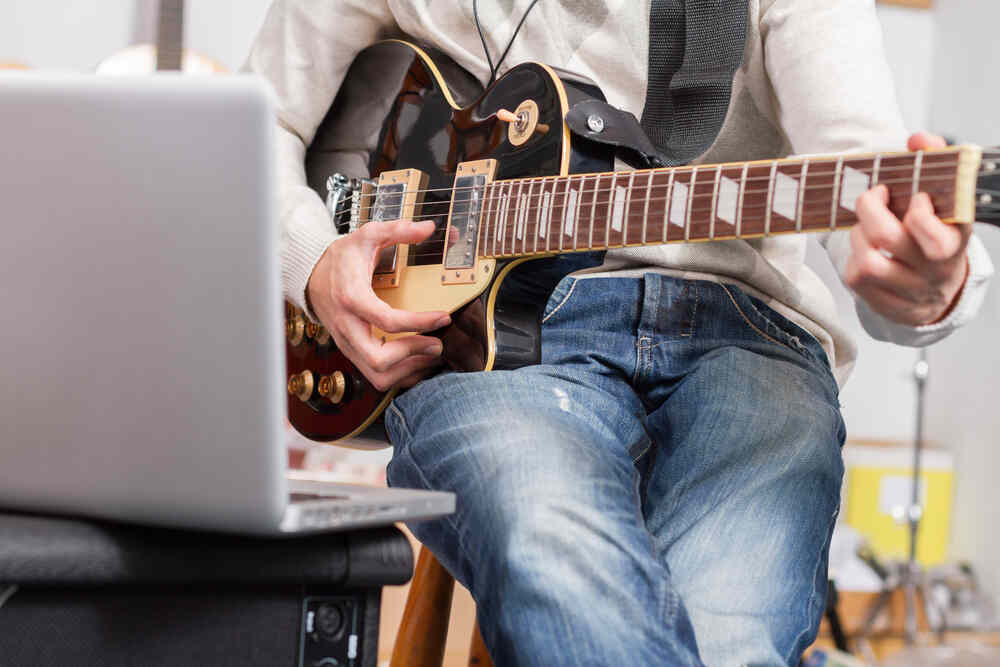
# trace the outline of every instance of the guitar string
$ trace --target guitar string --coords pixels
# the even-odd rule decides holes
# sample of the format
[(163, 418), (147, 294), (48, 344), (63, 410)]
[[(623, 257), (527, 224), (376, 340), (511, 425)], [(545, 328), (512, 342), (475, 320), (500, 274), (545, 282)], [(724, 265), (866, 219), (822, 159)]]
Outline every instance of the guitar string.
[[(801, 219), (803, 225), (821, 221), (822, 225), (816, 227), (814, 231), (829, 230), (831, 206), (828, 202), (810, 204), (804, 204)], [(642, 231), (644, 217), (646, 221), (646, 228), (662, 229), (661, 221), (667, 213), (666, 209), (660, 209), (653, 218), (652, 224), (648, 223), (649, 215), (644, 211), (630, 211), (623, 218), (623, 228), (629, 232)], [(530, 219), (526, 217), (523, 222), (523, 230), (532, 232), (523, 234), (522, 238), (533, 239), (538, 230), (538, 218)], [(691, 208), (690, 226), (711, 224), (711, 219), (695, 220), (694, 215), (712, 211), (711, 207)], [(556, 216), (548, 216), (549, 228), (556, 233), (545, 235), (549, 237), (570, 236), (558, 233), (564, 223)], [(513, 236), (517, 226), (516, 222), (509, 213), (503, 226), (504, 230), (503, 238), (509, 238)], [(438, 249), (444, 246), (444, 239), (439, 239), (418, 244), (411, 244), (424, 249)], [(609, 226), (611, 213), (609, 207), (592, 218), (592, 222), (597, 222), (599, 217), (605, 219), (597, 225)], [(857, 218), (844, 217), (839, 211), (839, 206), (836, 222), (838, 228), (857, 222)], [(763, 223), (763, 214), (753, 214), (747, 219), (742, 219), (743, 224)], [(743, 212), (754, 211), (775, 207), (767, 207), (766, 202), (759, 205), (743, 206)], [(447, 219), (447, 214), (437, 214), (429, 216), (418, 216), (419, 219), (441, 221)], [(589, 225), (579, 225), (582, 216), (576, 221), (574, 239), (583, 231), (589, 231)], [(485, 226), (489, 230), (491, 238), (499, 225), (491, 224)], [(666, 226), (685, 227), (689, 224), (679, 225), (668, 221)], [(420, 257), (431, 256), (433, 252), (415, 254)], [(478, 230), (480, 237), (483, 228), (482, 224)], [(794, 223), (793, 219), (777, 215)], [(735, 228), (735, 223), (727, 223), (723, 223)], [(613, 232), (621, 236), (623, 232)], [(717, 221), (722, 219), (716, 214)], [(601, 229), (602, 234), (608, 230)]]
[[(652, 171), (658, 171), (663, 175), (667, 175), (672, 171), (677, 174), (685, 174), (696, 169), (702, 174), (717, 172), (719, 164), (714, 165), (694, 165), (652, 170), (648, 169), (617, 172), (606, 172), (598, 174), (581, 174), (529, 177), (491, 181), (491, 185), (509, 183), (595, 177), (619, 177), (623, 174), (647, 175)], [(958, 151), (942, 153), (938, 152), (925, 154), (921, 170), (939, 169), (957, 167), (960, 161)], [(1000, 159), (1000, 151), (988, 158), (985, 152), (977, 173), (981, 175), (1000, 173), (1000, 165), (988, 166), (989, 159)], [(479, 189), (484, 186), (468, 186), (461, 188), (449, 187), (412, 190), (407, 194), (421, 194), (439, 192), (454, 192)], [(911, 153), (891, 153), (883, 155), (879, 154), (882, 164), (889, 160), (914, 158)], [(914, 164), (896, 166), (880, 166), (879, 173), (898, 171), (912, 172)], [(842, 158), (810, 158), (809, 166), (837, 164)], [(853, 162), (860, 160), (866, 164), (874, 162), (874, 158), (853, 158), (845, 156), (842, 163), (844, 167), (854, 168)], [(802, 163), (787, 162), (778, 166), (786, 168), (792, 167), (791, 171), (778, 172), (788, 175), (797, 175), (802, 171), (797, 169)], [(724, 170), (742, 171), (744, 163), (725, 163)], [(753, 164), (750, 169), (769, 170), (775, 161)], [(874, 172), (874, 164), (866, 169), (864, 165), (859, 165), (859, 172), (870, 174)], [(746, 180), (770, 180), (771, 176), (750, 177)], [(811, 176), (835, 175), (836, 170)]]
[[(520, 211), (520, 200), (522, 196), (528, 200), (529, 210), (543, 210), (543, 206), (533, 207), (536, 202), (530, 200), (540, 199), (548, 193), (552, 198), (561, 197), (565, 198), (566, 188), (528, 193), (517, 193), (508, 191), (505, 195), (496, 192), (496, 187), (503, 187), (494, 183), (491, 194), (481, 200), (481, 207), (500, 201), (511, 200), (515, 207)], [(765, 195), (770, 192), (774, 194), (773, 200), (784, 202), (780, 197), (793, 192), (791, 188), (769, 188), (762, 189), (743, 189), (744, 195)], [(579, 197), (593, 194), (600, 195), (614, 193), (617, 188), (613, 185), (607, 188), (588, 189), (584, 187), (571, 189)], [(822, 190), (833, 190), (837, 187), (842, 187), (843, 183), (837, 185), (833, 183), (825, 184), (809, 185), (807, 180), (807, 186), (794, 188), (796, 191), (807, 190), (815, 191)], [(929, 176), (918, 180), (922, 187), (923, 183), (942, 181), (955, 181), (954, 174), (942, 176)], [(879, 181), (876, 185), (912, 184), (914, 179), (892, 179)], [(423, 207), (442, 206), (451, 206), (451, 200), (426, 201), (418, 205)], [(700, 200), (717, 197), (717, 192), (694, 193), (691, 198)], [(697, 181), (694, 187), (710, 187), (714, 185), (714, 180)], [(359, 211), (370, 211), (379, 207), (378, 203), (359, 207)], [(648, 185), (632, 185), (633, 192), (651, 189)], [(654, 183), (652, 188), (667, 188), (667, 184), (662, 183), (658, 184)], [(649, 202), (660, 201), (667, 198), (648, 197)], [(565, 204), (556, 205), (553, 201), (549, 208), (559, 208)], [(611, 202), (611, 197), (599, 201)], [(687, 187), (691, 187), (689, 183), (681, 183)], [(921, 193), (929, 190), (921, 187)], [(799, 200), (797, 193), (793, 201)], [(516, 182), (509, 190), (517, 186)]]
[[(649, 169), (591, 174), (556, 175), (498, 180), (489, 184), (495, 184), (596, 177), (623, 177), (628, 174), (647, 175), (651, 172), (659, 171), (659, 175), (668, 175), (672, 171), (677, 174), (684, 174), (698, 170), (699, 175), (717, 172), (720, 165), (714, 165), (693, 165), (653, 170)], [(958, 152), (925, 154), (921, 171), (957, 167), (960, 161)], [(911, 154), (892, 153), (882, 157), (879, 173), (894, 172), (912, 172), (914, 164), (896, 166), (884, 165), (889, 160), (911, 158)], [(865, 168), (865, 165), (874, 162), (874, 158), (860, 158), (866, 164), (858, 165), (851, 164), (860, 159), (846, 157), (842, 163), (844, 167), (855, 168), (862, 173), (870, 174), (874, 172), (874, 165)], [(420, 194), (438, 192), (455, 192), (482, 188), (484, 186), (467, 186), (462, 188), (449, 187), (412, 190), (408, 194)], [(1000, 165), (990, 166), (985, 154), (977, 173), (981, 175), (1000, 173)], [(787, 175), (799, 175), (801, 163), (797, 164), (787, 162), (778, 166), (786, 169), (792, 167), (791, 171), (779, 171)], [(836, 164), (840, 159), (819, 158), (808, 162), (809, 166)], [(727, 163), (723, 165), (725, 171), (742, 171), (744, 163)], [(751, 165), (749, 169), (770, 170), (772, 163), (765, 162)], [(835, 171), (811, 174), (807, 172), (807, 177), (834, 175)], [(748, 176), (747, 180), (771, 180), (770, 175), (755, 177)], [(995, 157), (1000, 160), (1000, 151)]]
[[(529, 177), (491, 181), (488, 185), (513, 184), (532, 181), (536, 182), (555, 181), (561, 184), (568, 180), (590, 178), (625, 178), (634, 173), (637, 177), (648, 176), (651, 170), (637, 170), (633, 171), (609, 172), (597, 174), (575, 174), (567, 176), (557, 176)], [(405, 192), (410, 195), (433, 193), (458, 192), (481, 189), (485, 186), (450, 187), (412, 190)], [(956, 160), (952, 162), (924, 162), (921, 171), (936, 169), (955, 168), (960, 163)], [(880, 174), (890, 172), (913, 172), (913, 164), (896, 167), (886, 165), (878, 170)], [(671, 170), (676, 174), (692, 173), (696, 167), (677, 167), (663, 170), (657, 176), (668, 176)], [(718, 171), (717, 165), (698, 166), (698, 175), (713, 174)], [(752, 177), (748, 175), (746, 181), (770, 181), (772, 176), (756, 176)], [(807, 177), (834, 176), (836, 172), (807, 173)], [(797, 176), (801, 174), (801, 168), (790, 171), (777, 171), (786, 175)], [(727, 166), (724, 170), (742, 171), (742, 166), (738, 164), (731, 166)], [(870, 175), (875, 171), (872, 166), (866, 170), (863, 166), (858, 172)], [(752, 169), (770, 170), (771, 166), (766, 164), (752, 166)], [(852, 167), (846, 160), (843, 166)], [(708, 183), (699, 181), (699, 185)], [(818, 164), (810, 161), (810, 165)], [(895, 182), (907, 182), (905, 180)]]
[[(622, 186), (618, 179), (628, 180), (629, 172), (588, 175), (584, 174), (567, 177), (550, 177), (515, 179), (491, 182), (485, 185), (456, 188), (444, 188), (416, 190), (396, 194), (416, 195), (437, 192), (451, 193), (489, 188), (492, 196), (499, 187), (521, 187), (526, 184), (553, 183), (558, 187), (549, 190), (532, 191), (531, 198), (543, 196), (546, 191), (553, 195), (565, 190), (565, 184), (574, 182), (585, 185), (588, 178), (592, 178), (594, 183), (610, 178), (614, 181), (599, 192), (609, 192)], [(911, 178), (880, 180), (876, 185), (902, 184), (911, 183), (915, 180), (921, 183), (934, 180), (954, 180), (955, 172), (937, 176), (929, 173), (916, 179)], [(810, 185), (809, 178), (827, 177), (836, 178), (834, 173), (818, 173), (811, 175), (807, 174), (805, 189), (815, 189), (832, 187), (834, 183)], [(716, 169), (706, 170), (697, 174), (712, 176), (706, 179), (698, 178), (695, 186), (705, 186), (714, 185)], [(648, 187), (648, 172), (642, 172), (643, 176), (633, 179), (632, 191), (640, 190)], [(922, 169), (926, 171), (945, 169), (953, 170), (957, 165), (933, 164)], [(887, 168), (879, 170), (879, 176), (890, 171), (912, 173), (913, 166), (902, 168)], [(772, 181), (770, 176), (753, 177), (747, 176), (745, 183)], [(451, 204), (451, 199), (425, 202), (430, 205)], [(673, 183), (680, 183), (689, 187), (692, 181), (679, 181), (675, 178)], [(653, 187), (666, 187), (666, 183), (656, 182), (654, 177)], [(374, 208), (376, 203), (361, 207), (362, 211)], [(870, 177), (875, 170), (867, 172), (859, 170)], [(583, 191), (594, 192), (582, 188), (574, 188), (578, 192)], [(791, 172), (777, 172), (791, 177)], [(730, 178), (732, 182), (743, 182), (742, 178), (738, 180)], [(746, 192), (763, 192), (767, 190), (754, 190)], [(483, 202), (491, 201), (489, 196)], [(705, 196), (705, 192), (695, 196)], [(669, 174), (658, 174), (663, 177)]]

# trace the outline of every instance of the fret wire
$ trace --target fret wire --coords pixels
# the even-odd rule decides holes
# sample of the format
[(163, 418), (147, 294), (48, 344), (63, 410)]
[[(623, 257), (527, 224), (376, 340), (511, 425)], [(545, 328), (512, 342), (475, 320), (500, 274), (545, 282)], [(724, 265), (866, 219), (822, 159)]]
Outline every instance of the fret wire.
[(778, 165), (777, 161), (773, 161), (771, 166), (766, 207), (765, 218), (764, 237), (768, 236), (770, 232), (771, 212), (773, 207), (772, 196), (773, 198), (774, 180)]
[(509, 218), (512, 206), (512, 202), (516, 203), (516, 199), (514, 193), (514, 188), (516, 183), (512, 181), (508, 187), (508, 191), (503, 202), (503, 209), (501, 225), (499, 232), (500, 236), (500, 251), (498, 256), (502, 256), (504, 252), (507, 233), (508, 218)]
[[(560, 218), (561, 220), (558, 226), (559, 240), (559, 249), (561, 252), (564, 248), (564, 242), (566, 218), (565, 204), (567, 195), (567, 189), (564, 187), (562, 209)], [(568, 186), (568, 179), (567, 181), (567, 188)]]
[(698, 167), (696, 166), (691, 173), (691, 178), (689, 185), (688, 199), (686, 209), (686, 217), (684, 233), (685, 241), (690, 241), (690, 236), (691, 218), (696, 184)]
[(623, 215), (622, 225), (623, 229), (622, 234), (622, 247), (627, 246), (627, 238), (628, 226), (627, 221), (629, 218), (631, 205), (632, 189), (635, 175), (635, 171), (632, 171), (629, 176), (629, 180), (626, 190), (626, 198)]
[(870, 184), (873, 187), (878, 184), (878, 181), (882, 156), (879, 152), (874, 158), (872, 171)]
[(913, 182), (911, 194), (911, 198), (916, 196), (919, 191), (919, 183), (924, 151), (919, 149), (916, 153), (914, 161), (913, 174), (912, 178)]
[(739, 237), (742, 232), (742, 221), (745, 191), (749, 167), (749, 164), (744, 163), (741, 174), (740, 190), (738, 200), (737, 216), (735, 230), (736, 236)]
[[(605, 225), (605, 241), (604, 246), (607, 247), (610, 245), (610, 216), (612, 209), (612, 202), (609, 198), (607, 209), (604, 225)], [(611, 174), (611, 187), (609, 188), (609, 192), (613, 192), (616, 175)]]
[(582, 203), (585, 179), (582, 175), (579, 179), (576, 200), (576, 207), (574, 213), (574, 250), (578, 250), (578, 244), (580, 224), (580, 210)]
[[(521, 248), (523, 252), (528, 252), (528, 239), (533, 237), (534, 241), (532, 245), (532, 252), (538, 249), (534, 246), (538, 244), (538, 215), (539, 211), (537, 206), (528, 206), (528, 212), (535, 212), (535, 225), (533, 229), (528, 229), (528, 222), (531, 216), (527, 213), (524, 214), (524, 237), (521, 241)], [(536, 182), (532, 179), (531, 185), (528, 189), (528, 201), (531, 202), (531, 193), (535, 191)], [(536, 184), (544, 188), (544, 178)], [(541, 197), (541, 192), (538, 196)]]
[(507, 191), (501, 202), (501, 215), (494, 239), (494, 243), (497, 247), (495, 255), (499, 257), (503, 255), (503, 243), (506, 235), (507, 219), (509, 212), (513, 195), (513, 190), (515, 185), (515, 181), (509, 181), (507, 187)]
[(662, 242), (666, 243), (668, 238), (669, 218), (669, 212), (672, 206), (672, 197), (675, 175), (676, 171), (672, 170), (669, 173), (667, 189), (664, 199), (664, 207), (663, 230)]
[(594, 187), (591, 206), (590, 219), (590, 227), (588, 243), (588, 247), (592, 249), (594, 247), (593, 242), (594, 224), (596, 212), (596, 205), (598, 185), (600, 177), (599, 175), (595, 175), (594, 180)]
[(477, 233), (476, 253), (479, 254), (485, 252), (485, 247), (483, 243), (483, 239), (488, 237), (489, 216), (492, 205), (488, 194), (492, 184), (487, 183), (484, 189), (486, 204), (483, 211), (483, 215)]
[(802, 165), (799, 181), (798, 196), (798, 200), (796, 206), (796, 232), (801, 232), (802, 216), (803, 205), (805, 197), (805, 187), (809, 158), (805, 158)]
[(654, 178), (655, 172), (651, 170), (649, 173), (649, 177), (647, 182), (645, 202), (643, 216), (643, 221), (641, 239), (642, 244), (647, 244), (647, 235), (648, 215), (651, 198), (651, 189)]
[(717, 213), (719, 185), (721, 179), (722, 165), (719, 165), (716, 170), (711, 206), (709, 226), (709, 240), (713, 240), (715, 235), (715, 221)]
[[(517, 236), (523, 214), (522, 210), (522, 206), (526, 206), (527, 202), (524, 198), (524, 189), (527, 179), (520, 179), (517, 185), (517, 193), (512, 199), (512, 209), (509, 228), (506, 231), (510, 233), (505, 235), (503, 240), (504, 244), (504, 254), (509, 256), (516, 254)], [(510, 244), (505, 243), (510, 239)]]
[(834, 176), (833, 192), (831, 198), (830, 231), (835, 230), (840, 194), (840, 190), (844, 158), (842, 155), (838, 160), (836, 166)]
[(536, 207), (537, 212), (535, 226), (532, 235), (533, 240), (532, 244), (533, 248), (532, 252), (537, 254), (538, 248), (538, 239), (541, 231), (543, 218), (545, 218), (545, 212), (543, 211), (545, 190), (546, 186), (547, 178), (542, 178), (539, 182), (539, 202), (540, 206)]

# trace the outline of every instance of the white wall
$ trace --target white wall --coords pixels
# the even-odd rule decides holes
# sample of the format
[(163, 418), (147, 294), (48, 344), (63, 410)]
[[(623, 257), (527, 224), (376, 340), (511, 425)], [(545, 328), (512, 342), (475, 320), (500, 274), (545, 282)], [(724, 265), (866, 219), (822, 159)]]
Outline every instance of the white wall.
[[(104, 58), (132, 43), (153, 41), (156, 0), (0, 0), (0, 61), (16, 61), (37, 68), (90, 71)], [(219, 62), (231, 70), (238, 69), (243, 63), (271, 0), (187, 0), (185, 12), (185, 46)]]
[[(917, 354), (911, 349), (874, 341), (862, 329), (855, 313), (852, 298), (842, 286), (824, 257), (812, 247), (809, 261), (823, 276), (827, 283), (836, 287), (835, 296), (846, 324), (858, 343), (858, 357), (856, 366), (841, 394), (841, 402), (849, 438), (887, 441), (910, 442), (914, 435), (914, 388), (912, 370)], [(889, 6), (879, 6), (879, 17), (882, 24), (887, 58), (896, 84), (896, 93), (905, 122), (911, 130), (930, 129), (930, 96), (933, 67), (934, 20), (932, 12)]]
[[(1000, 602), (1000, 407), (1000, 292), (995, 281), (977, 321), (930, 350), (931, 378), (929, 383), (928, 428), (930, 438), (948, 444), (957, 454), (957, 470), (952, 557), (971, 560), (993, 598)], [(1000, 92), (994, 84), (1000, 65), (1000, 51), (997, 47), (996, 27), (1000, 24), (1000, 4), (994, 0), (941, 0), (935, 3), (935, 42), (937, 46), (934, 70), (931, 118), (934, 129), (957, 139), (987, 146), (1000, 144)], [(995, 264), (1000, 264), (1000, 229), (977, 224), (977, 231), (988, 247)]]
[[(926, 441), (956, 453), (956, 479), (949, 557), (971, 561), (987, 591), (1000, 601), (1000, 434), (1000, 334), (1000, 292), (994, 285), (977, 321), (929, 350), (930, 374), (927, 394)], [(1000, 71), (1000, 54), (993, 31), (1000, 20), (1000, 4), (994, 0), (939, 0), (932, 11), (879, 6), (889, 63), (893, 71), (903, 115), (911, 129), (927, 129), (959, 140), (987, 145), (1000, 143), (1000, 126), (997, 122), (1000, 94), (991, 84), (992, 72)], [(859, 344), (858, 366), (840, 395), (849, 437), (911, 442), (915, 431), (915, 390), (912, 374), (916, 351), (873, 341), (860, 328), (845, 290), (835, 294)], [(994, 262), (1000, 261), (1000, 230), (977, 225), (977, 232), (986, 243)], [(812, 257), (813, 265), (820, 266), (823, 260)]]

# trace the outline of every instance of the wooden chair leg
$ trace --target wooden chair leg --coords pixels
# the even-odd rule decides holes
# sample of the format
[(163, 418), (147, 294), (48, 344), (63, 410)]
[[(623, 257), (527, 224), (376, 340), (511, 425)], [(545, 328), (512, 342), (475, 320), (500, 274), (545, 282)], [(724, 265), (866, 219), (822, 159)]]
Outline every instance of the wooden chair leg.
[(426, 547), (422, 547), (405, 606), (401, 624), (394, 644), (390, 667), (442, 667), (454, 586), (454, 580)]
[(475, 624), (470, 648), (469, 667), (493, 667), (493, 664), (485, 646), (477, 620)]

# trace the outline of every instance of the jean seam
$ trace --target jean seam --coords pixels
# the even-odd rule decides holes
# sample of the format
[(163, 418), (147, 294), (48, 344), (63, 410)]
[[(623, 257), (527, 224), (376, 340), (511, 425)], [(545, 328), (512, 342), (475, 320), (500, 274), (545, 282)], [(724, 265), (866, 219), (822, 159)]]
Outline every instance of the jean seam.
[(568, 290), (566, 294), (556, 307), (541, 320), (544, 325), (550, 318), (564, 306), (572, 295), (579, 281), (574, 278), (569, 290)]
[[(834, 527), (839, 511), (839, 506), (833, 513), (828, 524), (827, 535), (822, 550), (828, 553)], [(805, 635), (810, 632), (810, 628), (805, 628), (796, 636), (795, 640), (792, 644), (792, 651), (789, 655), (785, 656), (785, 663), (790, 665), (796, 647)], [(809, 615), (809, 611), (813, 606), (819, 593), (814, 584), (814, 588), (807, 602), (806, 609), (806, 617), (808, 620)], [(815, 582), (821, 567), (824, 563), (824, 558), (819, 558), (816, 563), (816, 567), (813, 574), (813, 581)]]
[[(731, 292), (725, 285), (720, 283), (720, 285), (730, 299), (733, 305), (748, 326), (759, 335), (765, 339), (775, 344), (798, 353), (802, 355), (802, 351), (787, 343), (778, 340), (763, 331), (751, 321), (740, 307)], [(776, 325), (764, 316), (754, 307), (754, 311), (769, 324), (777, 328)]]

